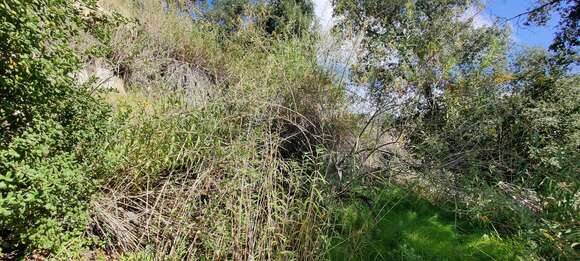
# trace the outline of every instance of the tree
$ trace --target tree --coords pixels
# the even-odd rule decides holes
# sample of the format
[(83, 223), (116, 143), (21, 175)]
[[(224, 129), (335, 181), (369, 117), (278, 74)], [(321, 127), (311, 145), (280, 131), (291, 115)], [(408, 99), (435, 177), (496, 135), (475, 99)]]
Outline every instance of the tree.
[(270, 34), (277, 33), (285, 34), (289, 35), (302, 36), (309, 31), (314, 19), (314, 12), (313, 3), (309, 0), (273, 0), (268, 3), (268, 7), (269, 13), (264, 26), (266, 31)]
[(213, 7), (206, 12), (204, 16), (208, 19), (225, 27), (228, 32), (236, 31), (242, 27), (244, 17), (248, 17), (249, 13), (249, 9), (252, 7), (251, 0), (220, 0), (213, 2)]
[(579, 23), (580, 15), (580, 0), (537, 0), (535, 6), (528, 11), (522, 14), (516, 16), (510, 19), (518, 18), (523, 15), (527, 15), (527, 20), (524, 25), (535, 25), (544, 26), (550, 21), (552, 13), (558, 13), (560, 20), (558, 25), (559, 29), (556, 33), (553, 41), (549, 48), (557, 54), (556, 59), (557, 63), (567, 65), (574, 63), (580, 63), (580, 59), (578, 56), (578, 47), (580, 44), (580, 27)]
[(453, 89), (463, 74), (476, 70), (493, 73), (498, 64), (494, 62), (502, 56), (507, 42), (504, 29), (496, 27), (473, 28), (472, 18), (462, 19), (467, 10), (477, 6), (478, 1), (462, 0), (403, 0), (389, 1), (367, 0), (361, 1), (335, 0), (335, 15), (342, 16), (336, 30), (345, 31), (353, 30), (364, 34), (363, 47), (365, 51), (353, 70), (361, 82), (366, 82), (378, 103), (387, 96), (397, 93), (402, 95), (415, 94), (420, 97), (421, 111), (436, 111), (438, 106), (437, 101), (437, 93)]
[(313, 5), (311, 0), (221, 0), (219, 1), (214, 1), (211, 9), (204, 15), (210, 20), (220, 24), (225, 27), (228, 31), (236, 31), (246, 24), (254, 23), (268, 34), (302, 36), (310, 30), (314, 17)]

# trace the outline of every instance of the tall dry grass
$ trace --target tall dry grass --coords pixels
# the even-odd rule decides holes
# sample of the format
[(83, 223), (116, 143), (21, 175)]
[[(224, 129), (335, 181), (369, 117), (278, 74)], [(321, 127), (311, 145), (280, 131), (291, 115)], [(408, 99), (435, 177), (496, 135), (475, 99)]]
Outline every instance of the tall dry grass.
[(127, 95), (110, 95), (109, 99), (116, 109), (112, 125), (114, 132), (104, 145), (109, 153), (100, 156), (95, 165), (102, 178), (101, 195), (93, 204), (93, 220), (90, 233), (105, 241), (105, 249), (111, 254), (136, 259), (221, 259), (249, 260), (292, 259), (316, 260), (325, 255), (329, 222), (324, 196), (327, 192), (325, 148), (337, 146), (333, 141), (341, 135), (342, 126), (349, 124), (342, 93), (317, 66), (315, 54), (307, 39), (282, 40), (264, 37), (258, 29), (250, 28), (223, 36), (224, 32), (215, 26), (164, 13), (158, 1), (105, 1), (104, 5), (135, 19), (134, 23), (122, 25), (116, 29), (108, 46), (111, 50), (105, 60), (125, 80), (129, 90)]

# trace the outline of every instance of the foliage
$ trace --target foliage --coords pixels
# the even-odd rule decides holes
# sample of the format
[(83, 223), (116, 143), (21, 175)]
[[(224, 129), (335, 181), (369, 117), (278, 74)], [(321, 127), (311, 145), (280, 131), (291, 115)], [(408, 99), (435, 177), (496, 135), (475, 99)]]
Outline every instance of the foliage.
[(3, 251), (11, 252), (17, 250), (29, 251), (36, 249), (43, 249), (52, 250), (60, 248), (67, 242), (83, 234), (86, 220), (86, 204), (90, 199), (91, 193), (94, 189), (90, 176), (85, 175), (85, 170), (78, 163), (73, 153), (63, 151), (60, 144), (66, 130), (60, 125), (52, 121), (35, 122), (34, 126), (12, 140), (8, 146), (0, 151), (0, 174), (0, 191), (3, 195), (0, 199), (0, 233), (4, 235), (1, 246)]
[[(578, 160), (573, 152), (577, 148), (578, 92), (578, 85), (573, 83), (577, 77), (563, 75), (558, 71), (548, 71), (548, 59), (545, 53), (532, 50), (521, 54), (515, 65), (511, 75), (512, 81), (496, 87), (492, 82), (484, 82), (479, 84), (494, 86), (491, 88), (480, 88), (470, 92), (447, 92), (444, 98), (445, 106), (437, 120), (425, 119), (415, 137), (420, 145), (416, 147), (425, 156), (434, 159), (445, 159), (440, 164), (459, 172), (487, 175), (487, 181), (503, 181), (523, 185), (536, 189), (545, 178), (569, 179), (573, 177), (574, 162)], [(451, 158), (446, 155), (456, 155)]]
[(276, 0), (268, 2), (269, 13), (264, 26), (265, 31), (271, 34), (275, 33), (295, 37), (303, 37), (308, 33), (314, 20), (314, 10), (313, 3), (309, 0)]
[[(578, 192), (577, 172), (578, 152), (578, 91), (577, 76), (564, 74), (561, 69), (551, 67), (548, 54), (538, 50), (529, 50), (519, 55), (510, 70), (508, 80), (498, 84), (496, 80), (475, 83), (490, 87), (480, 87), (469, 92), (446, 92), (442, 100), (444, 104), (435, 116), (421, 118), (417, 129), (410, 137), (409, 148), (421, 158), (424, 165), (417, 168), (424, 173), (445, 173), (451, 171), (454, 185), (472, 195), (481, 193), (487, 197), (493, 197), (499, 193), (509, 197), (491, 202), (477, 211), (473, 204), (463, 206), (470, 216), (492, 215), (492, 224), (502, 231), (516, 231), (522, 229), (544, 229), (545, 223), (558, 222), (562, 233), (575, 226), (576, 212), (575, 198)], [(571, 256), (570, 247), (574, 242), (568, 231), (556, 240), (541, 241), (540, 245), (558, 248), (560, 254)], [(516, 191), (505, 188), (504, 184), (515, 186)], [(543, 221), (535, 217), (531, 223), (529, 217), (539, 214)], [(524, 208), (509, 207), (514, 203)], [(490, 193), (489, 189), (499, 191)], [(464, 82), (468, 86), (474, 83)], [(527, 218), (520, 218), (523, 213)], [(556, 189), (555, 184), (562, 185)]]
[[(29, 1), (0, 3), (0, 48), (11, 51), (0, 58), (0, 226), (2, 258), (37, 258), (37, 253), (57, 259), (94, 258), (130, 260), (203, 259), (298, 259), (303, 260), (340, 259), (446, 259), (459, 260), (544, 258), (549, 259), (573, 259), (577, 256), (578, 196), (578, 76), (568, 71), (565, 63), (554, 63), (550, 53), (533, 49), (514, 54), (508, 44), (508, 29), (496, 26), (476, 27), (465, 14), (479, 6), (480, 1), (460, 0), (335, 1), (339, 32), (363, 33), (363, 50), (352, 68), (355, 83), (372, 95), (371, 111), (354, 111), (346, 87), (333, 81), (334, 72), (321, 69), (313, 23), (312, 1), (220, 1), (191, 17), (158, 1), (103, 0), (104, 8), (121, 10), (127, 18), (111, 15), (90, 1)], [(76, 86), (72, 77), (81, 60), (90, 62), (97, 57), (123, 79), (128, 93), (97, 93), (90, 84)], [(112, 115), (102, 101), (103, 96), (113, 109)], [(194, 2), (185, 1), (190, 13)]]
[(1, 213), (0, 232), (3, 236), (0, 242), (2, 252), (18, 256), (36, 250), (58, 251), (67, 242), (78, 242), (78, 238), (83, 232), (86, 219), (86, 207), (93, 189), (91, 176), (87, 175), (77, 150), (97, 138), (107, 122), (108, 108), (97, 98), (91, 96), (88, 86), (76, 86), (71, 76), (78, 67), (78, 59), (69, 45), (71, 39), (86, 22), (81, 14), (83, 7), (90, 8), (94, 3), (90, 1), (75, 4), (71, 1), (52, 0), (48, 1), (5, 1), (0, 4), (0, 47), (3, 51), (0, 61), (0, 142), (0, 205)]
[(520, 124), (526, 124), (521, 127), (525, 153), (525, 160), (528, 164), (523, 171), (532, 174), (524, 179), (528, 187), (534, 188), (542, 197), (546, 199), (543, 214), (545, 228), (557, 235), (554, 240), (548, 239), (549, 244), (556, 248), (556, 253), (550, 253), (551, 256), (573, 256), (575, 250), (573, 246), (576, 236), (571, 232), (577, 225), (579, 207), (577, 202), (580, 189), (578, 178), (577, 167), (580, 160), (578, 153), (579, 144), (580, 94), (579, 75), (567, 75), (558, 70), (546, 71), (549, 67), (550, 57), (544, 52), (532, 51), (524, 54), (522, 59), (518, 62), (516, 72), (518, 84), (524, 84), (521, 89), (522, 107)]
[(239, 0), (225, 0), (221, 1), (213, 1), (210, 7), (207, 1), (196, 2), (196, 6), (204, 6), (200, 11), (201, 17), (208, 21), (221, 25), (228, 32), (234, 32), (251, 26), (255, 26), (263, 30), (269, 35), (276, 35), (297, 37), (301, 37), (308, 33), (314, 20), (314, 16), (313, 3), (309, 0), (295, 0), (285, 1), (277, 0), (273, 1)]
[(560, 17), (560, 20), (558, 25), (559, 31), (555, 34), (555, 38), (550, 46), (550, 50), (555, 52), (558, 54), (554, 57), (557, 63), (564, 65), (575, 63), (577, 66), (580, 61), (578, 55), (578, 47), (580, 44), (580, 29), (579, 25), (580, 13), (580, 2), (573, 0), (550, 0), (552, 1), (537, 0), (536, 5), (527, 12), (527, 18), (526, 25), (538, 25), (545, 26), (551, 18), (553, 12), (557, 12)]
[[(578, 194), (577, 169), (578, 159), (578, 76), (567, 71), (567, 63), (553, 63), (553, 56), (541, 50), (527, 50), (509, 57), (505, 29), (494, 26), (476, 28), (461, 16), (478, 1), (336, 1), (338, 13), (345, 17), (337, 30), (353, 30), (364, 33), (361, 64), (352, 67), (360, 81), (375, 98), (374, 111), (378, 112), (389, 106), (397, 108), (387, 112), (385, 118), (395, 118), (384, 129), (396, 129), (407, 136), (406, 149), (413, 154), (417, 163), (407, 163), (411, 170), (422, 174), (434, 184), (451, 183), (442, 190), (452, 194), (445, 199), (454, 204), (458, 214), (465, 214), (476, 220), (483, 216), (489, 217), (492, 225), (504, 234), (529, 233), (527, 238), (542, 246), (541, 254), (550, 257), (569, 258), (575, 255), (572, 228), (576, 226), (577, 208), (574, 202)], [(557, 237), (534, 236), (546, 232)], [(488, 202), (485, 198), (495, 198), (495, 202)], [(400, 106), (392, 100), (404, 101)], [(575, 54), (567, 54), (567, 58), (573, 58)]]
[(67, 44), (67, 40), (74, 32), (76, 23), (80, 22), (78, 12), (69, 1), (55, 1), (46, 2), (42, 1), (10, 1), (2, 3), (0, 11), (1, 17), (0, 40), (3, 53), (0, 62), (0, 90), (2, 94), (0, 102), (2, 127), (1, 136), (3, 142), (9, 141), (10, 137), (22, 132), (35, 118), (48, 117), (52, 118), (60, 116), (58, 112), (64, 111), (67, 105), (65, 97), (74, 92), (72, 80), (68, 75), (76, 68), (76, 58)]
[(218, 1), (214, 3), (214, 5), (205, 15), (209, 20), (222, 25), (226, 28), (227, 31), (236, 31), (244, 26), (242, 24), (249, 22), (242, 19), (249, 19), (250, 11), (253, 7), (251, 1), (247, 0), (226, 0), (224, 1)]
[(203, 257), (217, 259), (318, 259), (323, 255), (329, 226), (324, 202), (325, 182), (322, 148), (338, 128), (343, 94), (317, 66), (311, 40), (267, 37), (261, 29), (250, 28), (234, 32), (223, 32), (218, 25), (165, 14), (153, 0), (139, 5), (129, 4), (137, 21), (135, 25), (119, 27), (109, 44), (112, 51), (109, 59), (112, 64), (120, 64), (127, 84), (132, 91), (126, 96), (109, 95), (116, 112), (110, 127), (115, 131), (103, 142), (106, 152), (96, 155), (92, 167), (101, 179), (99, 184), (102, 194), (92, 203), (91, 212), (94, 221), (89, 232), (103, 240), (107, 252), (127, 254), (126, 259), (191, 259)]
[(472, 71), (493, 71), (497, 64), (495, 58), (500, 54), (506, 43), (504, 29), (493, 27), (473, 28), (471, 18), (465, 19), (461, 17), (467, 10), (479, 2), (470, 0), (456, 1), (379, 1), (370, 0), (366, 1), (334, 1), (336, 8), (335, 12), (344, 17), (336, 28), (344, 32), (351, 30), (364, 34), (362, 45), (366, 51), (361, 53), (360, 61), (352, 68), (358, 79), (358, 83), (366, 87), (379, 103), (394, 95), (403, 97), (410, 93), (419, 99), (418, 109), (424, 110), (437, 110), (437, 93), (442, 91), (459, 87), (456, 83)]

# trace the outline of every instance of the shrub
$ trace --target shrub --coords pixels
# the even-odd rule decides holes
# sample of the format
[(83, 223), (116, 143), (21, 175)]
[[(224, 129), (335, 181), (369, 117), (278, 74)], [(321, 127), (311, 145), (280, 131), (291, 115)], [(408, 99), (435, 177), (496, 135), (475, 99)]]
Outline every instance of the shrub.
[(76, 241), (82, 233), (86, 219), (85, 210), (93, 189), (91, 178), (83, 165), (83, 146), (96, 141), (104, 129), (109, 110), (99, 99), (92, 96), (88, 86), (76, 86), (72, 74), (79, 66), (79, 61), (69, 45), (71, 38), (90, 21), (90, 13), (82, 12), (94, 7), (94, 1), (42, 0), (26, 1), (5, 1), (0, 4), (0, 71), (0, 216), (1, 252), (7, 251), (18, 256), (38, 249), (56, 251), (70, 240)]
[(74, 153), (62, 151), (60, 145), (65, 129), (53, 121), (39, 121), (34, 123), (34, 127), (27, 130), (22, 134), (14, 138), (8, 146), (0, 151), (0, 192), (2, 196), (0, 200), (0, 234), (4, 235), (0, 246), (3, 251), (46, 249), (51, 250), (61, 247), (63, 243), (83, 233), (86, 219), (86, 205), (94, 188), (90, 178), (76, 160)]
[[(107, 150), (94, 165), (105, 179), (101, 186), (103, 193), (91, 209), (95, 224), (90, 231), (104, 240), (108, 251), (125, 253), (136, 252), (136, 258), (189, 259), (201, 256), (216, 259), (317, 259), (323, 254), (327, 217), (322, 201), (324, 179), (320, 159), (312, 156), (307, 147), (296, 160), (281, 157), (281, 142), (279, 122), (299, 127), (326, 124), (330, 130), (330, 121), (323, 112), (337, 114), (334, 102), (340, 99), (340, 93), (317, 68), (314, 52), (303, 41), (263, 37), (265, 33), (252, 29), (222, 34), (217, 26), (200, 22), (192, 23), (189, 18), (164, 13), (157, 1), (146, 1), (141, 5), (131, 7), (138, 22), (134, 27), (122, 26), (112, 39), (110, 62), (121, 66), (131, 90), (126, 97), (117, 97), (115, 101), (114, 134), (106, 140)], [(326, 107), (316, 106), (324, 98)], [(283, 133), (291, 137), (297, 133)]]
[(503, 84), (479, 83), (480, 88), (464, 93), (446, 92), (442, 99), (444, 106), (432, 117), (419, 119), (418, 131), (412, 134), (411, 147), (423, 161), (422, 170), (441, 173), (446, 170), (452, 172), (457, 190), (476, 197), (479, 202), (464, 205), (465, 211), (475, 218), (484, 215), (491, 217), (496, 228), (503, 232), (534, 231), (532, 238), (548, 252), (547, 256), (560, 255), (564, 257), (572, 256), (575, 250), (571, 247), (574, 243), (572, 229), (578, 206), (574, 203), (579, 189), (577, 180), (579, 99), (578, 77), (549, 64), (549, 55), (541, 50), (527, 50), (516, 58)]
[(79, 15), (70, 1), (61, 0), (39, 1), (5, 1), (0, 6), (0, 47), (3, 51), (0, 61), (0, 114), (1, 128), (0, 137), (5, 144), (10, 137), (22, 132), (32, 123), (34, 119), (47, 117), (56, 118), (66, 107), (66, 97), (74, 91), (73, 80), (69, 75), (77, 67), (76, 58), (66, 41), (74, 32), (75, 22), (79, 22)]

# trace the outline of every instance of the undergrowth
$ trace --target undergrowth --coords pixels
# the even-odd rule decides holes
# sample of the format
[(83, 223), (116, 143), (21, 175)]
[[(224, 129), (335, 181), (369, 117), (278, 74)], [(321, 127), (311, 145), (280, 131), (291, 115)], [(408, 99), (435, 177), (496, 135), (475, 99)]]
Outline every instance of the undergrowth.
[[(2, 98), (1, 102), (13, 106), (0, 109), (0, 120), (12, 120), (2, 125), (0, 148), (0, 227), (1, 237), (0, 259), (48, 257), (57, 260), (86, 259), (145, 260), (500, 260), (537, 259), (540, 252), (559, 251), (553, 247), (536, 246), (527, 230), (537, 230), (535, 213), (519, 203), (515, 187), (487, 188), (463, 183), (443, 167), (431, 166), (408, 147), (414, 137), (427, 144), (430, 139), (412, 135), (419, 124), (406, 118), (353, 112), (345, 84), (336, 81), (336, 72), (321, 69), (314, 46), (321, 40), (317, 34), (284, 35), (284, 30), (266, 33), (258, 22), (242, 27), (225, 27), (205, 19), (194, 20), (171, 8), (164, 9), (159, 1), (101, 0), (104, 11), (89, 1), (89, 15), (83, 18), (72, 2), (53, 1), (80, 21), (77, 33), (60, 35), (66, 69), (56, 74), (57, 62), (46, 70), (58, 76), (57, 85), (41, 75), (24, 75), (48, 85), (50, 92), (21, 93), (14, 87), (19, 103)], [(103, 91), (90, 80), (79, 89), (72, 78), (80, 63), (102, 66), (123, 80), (126, 91), (119, 93)], [(574, 254), (572, 229), (578, 222), (570, 221), (571, 211), (553, 214), (566, 221), (561, 242), (554, 245)], [(577, 195), (565, 189), (566, 202), (554, 200), (554, 204), (578, 205), (571, 201)], [(18, 65), (11, 59), (0, 58), (2, 69)], [(20, 74), (1, 79), (23, 84)], [(38, 108), (23, 102), (32, 93)], [(39, 109), (29, 115), (20, 111), (26, 108)], [(425, 146), (426, 154), (440, 147)], [(60, 101), (52, 107), (51, 98)]]
[(108, 143), (108, 152), (99, 162), (105, 163), (95, 167), (104, 173), (103, 198), (94, 203), (95, 234), (109, 238), (108, 245), (114, 249), (118, 247), (126, 252), (142, 252), (152, 248), (155, 258), (192, 258), (201, 256), (238, 259), (245, 255), (250, 255), (256, 258), (301, 256), (316, 255), (320, 243), (324, 221), (320, 207), (323, 179), (316, 165), (285, 162), (277, 157), (276, 137), (263, 128), (244, 126), (245, 116), (232, 114), (224, 118), (219, 104), (200, 109), (187, 108), (185, 103), (171, 96), (153, 98), (132, 94), (118, 101), (116, 112), (117, 132)]
[(335, 211), (338, 235), (334, 237), (329, 252), (330, 260), (516, 260), (530, 254), (521, 241), (501, 238), (499, 234), (486, 228), (469, 225), (465, 220), (458, 220), (454, 213), (443, 210), (423, 199), (417, 197), (408, 191), (403, 190), (394, 186), (388, 186), (378, 191), (364, 189), (372, 201), (366, 201), (355, 200), (339, 204)]
[[(224, 38), (219, 29), (202, 24), (192, 27), (192, 22), (181, 17), (166, 14), (155, 4), (146, 1), (143, 5), (133, 6), (137, 21), (133, 24), (119, 27), (108, 45), (107, 63), (114, 66), (126, 81), (129, 90), (127, 95), (107, 95), (115, 113), (111, 121), (112, 136), (103, 141), (107, 152), (96, 156), (92, 166), (101, 178), (101, 196), (92, 205), (92, 222), (90, 234), (103, 240), (106, 251), (126, 258), (179, 259), (319, 259), (323, 254), (329, 225), (323, 200), (325, 180), (321, 156), (316, 153), (316, 148), (325, 144), (324, 136), (333, 135), (328, 126), (339, 124), (338, 116), (328, 117), (321, 114), (335, 111), (340, 104), (341, 93), (317, 67), (314, 52), (307, 48), (308, 43), (295, 40), (266, 39), (257, 31), (239, 32)], [(284, 157), (285, 151), (293, 150), (294, 146), (300, 146), (302, 153)], [(292, 140), (303, 140), (303, 136), (310, 138), (309, 142), (298, 144)], [(328, 104), (328, 108), (319, 108), (319, 104)]]

